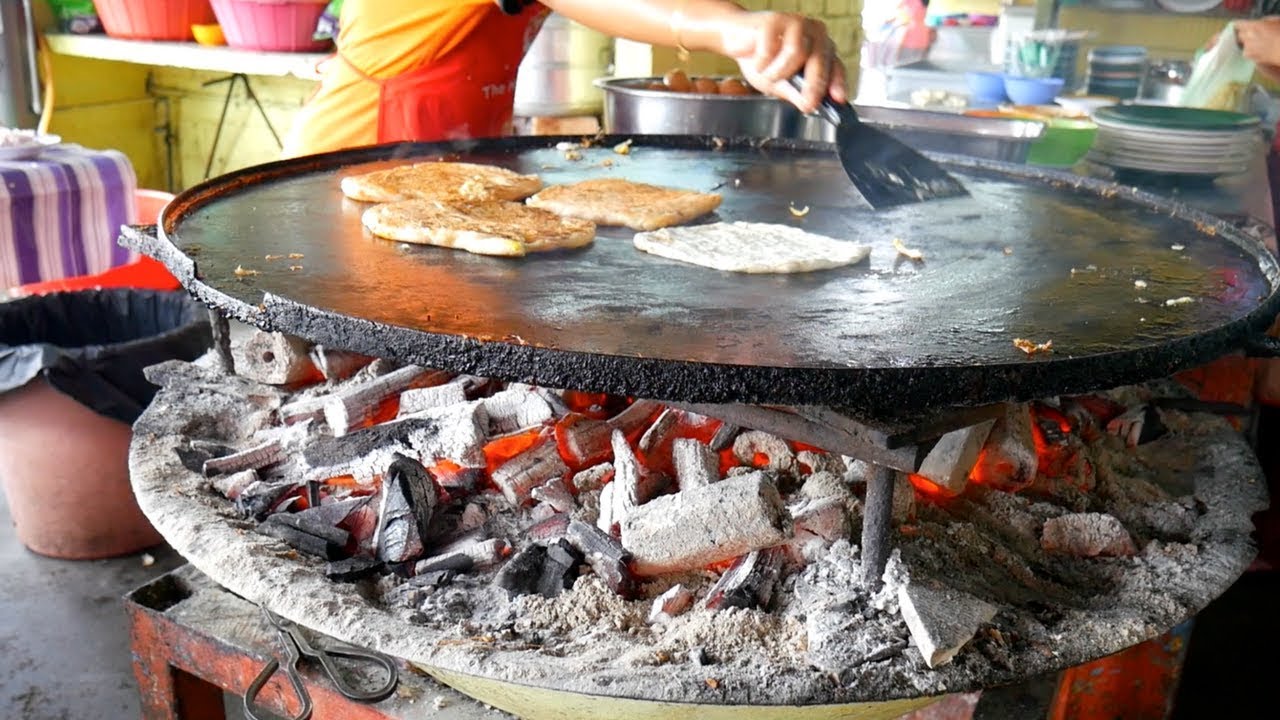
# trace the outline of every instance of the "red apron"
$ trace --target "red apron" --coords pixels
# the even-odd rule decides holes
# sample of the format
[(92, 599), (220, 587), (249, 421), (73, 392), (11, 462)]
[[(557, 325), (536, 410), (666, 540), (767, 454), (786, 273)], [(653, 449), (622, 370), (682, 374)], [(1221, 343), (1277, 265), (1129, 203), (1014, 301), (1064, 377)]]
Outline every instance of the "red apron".
[(378, 143), (406, 141), (434, 141), (510, 135), (515, 83), (519, 64), (548, 11), (543, 5), (535, 4), (514, 15), (505, 14), (494, 5), (486, 9), (487, 15), (465, 40), (440, 59), (423, 68), (386, 79), (372, 78), (348, 63), (358, 74), (380, 86), (377, 138)]

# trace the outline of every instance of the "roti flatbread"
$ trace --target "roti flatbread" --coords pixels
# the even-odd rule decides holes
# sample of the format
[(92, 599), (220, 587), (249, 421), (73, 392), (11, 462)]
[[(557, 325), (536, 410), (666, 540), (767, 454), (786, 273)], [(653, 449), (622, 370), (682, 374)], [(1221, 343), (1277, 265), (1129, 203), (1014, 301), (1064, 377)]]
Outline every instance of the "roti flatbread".
[(341, 187), (343, 194), (354, 200), (368, 202), (392, 202), (413, 199), (464, 200), (469, 201), (498, 200), (519, 201), (540, 190), (543, 182), (535, 175), (524, 175), (496, 166), (454, 162), (421, 162), (342, 178)]
[(459, 249), (482, 255), (517, 257), (530, 253), (581, 247), (591, 243), (595, 235), (595, 225), (588, 221), (561, 217), (547, 211), (510, 201), (446, 202), (435, 200), (409, 200), (377, 205), (363, 212), (362, 223), (375, 235), (397, 241)]
[(869, 255), (871, 247), (807, 232), (795, 227), (768, 223), (724, 222), (694, 226), (664, 229), (639, 233), (634, 237), (634, 245), (640, 250), (671, 259), (726, 271), (748, 273), (799, 273), (859, 263)]
[(540, 191), (528, 199), (528, 205), (544, 208), (563, 216), (587, 219), (602, 225), (624, 226), (637, 230), (654, 230), (684, 223), (712, 212), (720, 205), (722, 198), (717, 194), (661, 187), (615, 178), (599, 178), (567, 185), (552, 186)]

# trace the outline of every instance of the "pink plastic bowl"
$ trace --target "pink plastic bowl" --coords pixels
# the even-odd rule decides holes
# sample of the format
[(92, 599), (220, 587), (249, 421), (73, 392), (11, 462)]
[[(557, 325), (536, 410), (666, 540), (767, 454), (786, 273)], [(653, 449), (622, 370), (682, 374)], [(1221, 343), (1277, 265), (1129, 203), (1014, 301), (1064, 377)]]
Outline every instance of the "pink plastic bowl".
[(235, 48), (272, 51), (322, 51), (328, 47), (329, 40), (317, 41), (313, 38), (317, 23), (327, 4), (326, 0), (212, 0), (213, 9), (222, 28), (228, 45)]

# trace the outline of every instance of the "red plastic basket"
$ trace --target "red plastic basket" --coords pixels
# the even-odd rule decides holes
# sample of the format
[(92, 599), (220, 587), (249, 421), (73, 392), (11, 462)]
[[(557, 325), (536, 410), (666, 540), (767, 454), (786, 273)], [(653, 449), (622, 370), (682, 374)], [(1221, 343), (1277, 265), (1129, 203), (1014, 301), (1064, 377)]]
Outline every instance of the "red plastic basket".
[(188, 40), (192, 38), (191, 28), (192, 24), (208, 24), (216, 21), (209, 0), (94, 0), (94, 4), (104, 29), (108, 35), (121, 38), (153, 40)]
[(313, 37), (319, 19), (327, 4), (327, 0), (212, 0), (212, 5), (229, 46), (237, 48), (270, 51), (320, 51), (328, 48), (329, 40), (316, 41)]

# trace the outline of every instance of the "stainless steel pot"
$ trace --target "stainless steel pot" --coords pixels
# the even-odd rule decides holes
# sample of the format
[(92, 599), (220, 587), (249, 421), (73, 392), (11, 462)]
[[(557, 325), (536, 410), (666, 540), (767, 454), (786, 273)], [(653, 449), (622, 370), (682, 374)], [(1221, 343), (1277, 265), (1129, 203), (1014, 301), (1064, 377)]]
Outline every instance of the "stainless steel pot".
[(1178, 104), (1192, 71), (1192, 66), (1188, 62), (1172, 60), (1160, 60), (1150, 64), (1144, 76), (1139, 94), (1139, 98), (1170, 104)]
[(834, 141), (834, 130), (830, 124), (816, 117), (805, 116), (791, 105), (763, 95), (734, 96), (650, 90), (645, 86), (662, 78), (601, 78), (595, 83), (604, 90), (604, 126), (607, 132), (623, 134), (671, 134), (714, 135), (726, 137), (771, 137)]
[[(822, 118), (804, 115), (787, 102), (761, 95), (734, 96), (649, 90), (647, 86), (661, 78), (645, 78), (602, 78), (596, 82), (604, 91), (604, 129), (616, 134), (681, 134), (729, 137), (776, 137), (834, 142), (835, 129)], [(1031, 144), (1043, 134), (1044, 125), (1037, 122), (1014, 119), (969, 117), (957, 114), (861, 105), (856, 110), (864, 121), (884, 129), (918, 150), (954, 153), (1010, 162), (1025, 162)]]
[(514, 115), (522, 117), (557, 117), (600, 114), (602, 101), (601, 91), (592, 84), (595, 78), (608, 73), (613, 60), (613, 41), (608, 36), (553, 13), (549, 15), (527, 52), (519, 68), (514, 95)]

